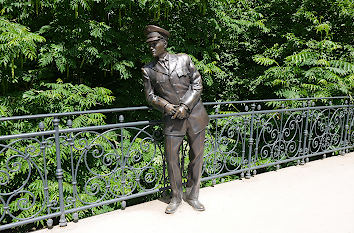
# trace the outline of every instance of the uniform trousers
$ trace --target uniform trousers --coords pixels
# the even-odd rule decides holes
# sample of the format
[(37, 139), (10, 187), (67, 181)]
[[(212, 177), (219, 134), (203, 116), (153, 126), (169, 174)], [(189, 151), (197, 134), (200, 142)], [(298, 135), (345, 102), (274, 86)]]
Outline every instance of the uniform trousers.
[[(197, 200), (199, 195), (200, 180), (201, 176), (203, 161), (204, 146), (205, 134), (205, 130), (202, 130), (201, 132), (194, 134), (188, 130), (187, 133), (187, 138), (189, 145), (190, 149), (189, 154), (189, 158), (190, 162), (188, 166), (187, 181), (187, 187), (190, 191), (190, 193), (187, 193), (187, 198), (193, 200)], [(168, 172), (171, 186), (172, 194), (172, 201), (179, 202), (182, 200), (182, 180), (180, 164), (179, 155), (180, 148), (183, 140), (184, 136), (179, 136), (165, 135), (165, 152), (168, 168)]]

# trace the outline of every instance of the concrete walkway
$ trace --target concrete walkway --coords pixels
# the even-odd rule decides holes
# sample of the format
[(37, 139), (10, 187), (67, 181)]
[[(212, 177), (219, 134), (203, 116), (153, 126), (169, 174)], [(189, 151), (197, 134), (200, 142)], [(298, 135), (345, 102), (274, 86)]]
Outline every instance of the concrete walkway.
[(176, 213), (172, 215), (166, 215), (164, 211), (166, 204), (158, 200), (129, 207), (125, 211), (120, 210), (80, 220), (76, 223), (68, 223), (67, 227), (61, 228), (57, 226), (51, 230), (45, 229), (35, 233), (95, 233), (126, 232), (133, 233), (141, 232), (148, 233), (168, 233), (172, 232), (185, 233), (194, 233), (198, 232), (209, 233), (304, 233), (354, 233), (354, 153), (343, 156), (337, 156), (308, 163), (303, 166), (288, 167), (277, 171), (260, 174), (248, 180), (239, 180), (202, 189), (200, 193), (200, 201), (206, 205), (206, 212), (195, 212), (187, 203), (183, 203)]

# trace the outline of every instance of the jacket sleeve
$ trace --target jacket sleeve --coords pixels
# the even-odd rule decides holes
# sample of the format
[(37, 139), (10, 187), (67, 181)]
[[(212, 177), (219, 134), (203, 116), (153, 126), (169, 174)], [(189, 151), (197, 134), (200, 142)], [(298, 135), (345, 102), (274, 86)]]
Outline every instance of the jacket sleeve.
[(158, 110), (162, 112), (164, 112), (164, 108), (169, 102), (166, 100), (154, 94), (154, 90), (147, 72), (145, 68), (142, 68), (143, 79), (144, 83), (144, 89), (146, 98), (149, 104), (151, 105)]
[(190, 77), (191, 81), (190, 83), (190, 87), (181, 100), (181, 103), (186, 105), (189, 109), (191, 111), (198, 102), (200, 99), (203, 87), (202, 86), (202, 81), (201, 76), (188, 55), (184, 55), (187, 57), (186, 61), (186, 65), (190, 73)]

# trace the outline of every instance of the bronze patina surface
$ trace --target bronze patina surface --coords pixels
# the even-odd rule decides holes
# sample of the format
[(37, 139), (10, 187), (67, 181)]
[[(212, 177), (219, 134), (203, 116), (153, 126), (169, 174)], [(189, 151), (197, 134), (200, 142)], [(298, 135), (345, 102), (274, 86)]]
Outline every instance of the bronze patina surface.
[(154, 58), (153, 61), (145, 65), (142, 69), (146, 98), (149, 103), (164, 114), (165, 154), (168, 166), (168, 172), (170, 180), (172, 193), (172, 198), (166, 209), (165, 213), (175, 213), (182, 200), (182, 180), (179, 159), (179, 152), (181, 144), (185, 135), (187, 135), (187, 139), (190, 146), (188, 173), (185, 200), (188, 203), (196, 210), (201, 211), (205, 210), (204, 206), (198, 200), (204, 148), (205, 133), (205, 129), (209, 121), (208, 115), (201, 100), (202, 86), (202, 79), (200, 74), (197, 70), (189, 56), (185, 54), (171, 54), (166, 51), (168, 39), (170, 33), (164, 29), (154, 25), (147, 25), (145, 32), (147, 38), (147, 42)]

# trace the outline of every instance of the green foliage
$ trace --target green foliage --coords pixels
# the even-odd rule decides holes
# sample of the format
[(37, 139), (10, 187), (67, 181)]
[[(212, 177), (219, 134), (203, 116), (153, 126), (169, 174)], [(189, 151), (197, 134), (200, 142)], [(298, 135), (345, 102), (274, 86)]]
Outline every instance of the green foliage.
[[(354, 56), (346, 54), (346, 49), (352, 46), (330, 40), (334, 35), (330, 34), (331, 30), (329, 23), (321, 23), (315, 15), (311, 12), (300, 12), (314, 23), (312, 27), (316, 32), (321, 34), (321, 40), (311, 39), (306, 40), (302, 38), (297, 37), (293, 34), (286, 34), (287, 41), (279, 47), (278, 43), (262, 55), (255, 55), (253, 58), (256, 63), (266, 66), (277, 65), (269, 68), (260, 76), (254, 81), (255, 87), (265, 85), (271, 87), (278, 97), (293, 98), (306, 97), (310, 96), (315, 97), (321, 97), (343, 95), (352, 95), (354, 86), (353, 78), (354, 72)], [(278, 63), (272, 57), (280, 53), (284, 54), (283, 50), (293, 50), (293, 54), (285, 57)], [(279, 51), (274, 53), (274, 49)]]
[[(146, 24), (152, 23), (168, 28), (172, 33), (170, 51), (175, 53), (184, 52), (190, 54), (205, 79), (205, 99), (211, 100), (223, 98), (229, 99), (249, 94), (244, 88), (250, 79), (242, 68), (248, 66), (249, 59), (243, 59), (248, 52), (256, 51), (262, 35), (270, 32), (263, 15), (254, 9), (254, 4), (247, 1), (177, 1), (161, 0), (135, 1), (123, 0), (117, 1), (83, 0), (49, 1), (20, 1), (16, 4), (7, 0), (2, 0), (2, 11), (7, 19), (17, 18), (19, 22), (31, 26), (47, 39), (46, 43), (41, 46), (38, 55), (38, 67), (32, 67), (35, 78), (27, 76), (24, 81), (27, 91), (32, 83), (41, 80), (52, 82), (59, 78), (66, 82), (77, 83), (83, 83), (93, 86), (101, 84), (112, 89), (114, 94), (126, 97), (134, 102), (119, 102), (120, 105), (126, 105), (145, 104), (144, 96), (142, 92), (142, 82), (139, 68), (151, 59), (148, 53), (144, 40), (143, 29)], [(124, 90), (128, 87), (141, 92), (128, 93)], [(45, 12), (53, 17), (44, 16), (38, 12)], [(239, 60), (244, 61), (248, 64), (240, 64)], [(189, 22), (196, 22), (192, 26)], [(226, 91), (216, 92), (221, 89)]]
[(6, 67), (12, 59), (15, 59), (22, 55), (26, 58), (31, 60), (35, 59), (37, 54), (36, 47), (36, 42), (44, 42), (45, 40), (43, 37), (37, 34), (29, 32), (29, 29), (19, 24), (9, 22), (9, 21), (1, 17), (0, 20), (0, 30), (1, 34), (0, 37), (1, 47), (1, 52), (3, 56), (1, 59), (1, 64)]
[[(0, 110), (1, 116), (8, 116), (34, 114), (38, 114), (50, 112), (56, 113), (88, 110), (94, 108), (110, 105), (115, 99), (110, 90), (100, 87), (91, 88), (85, 85), (74, 85), (70, 83), (64, 83), (60, 80), (56, 83), (44, 83), (37, 89), (31, 89), (16, 96), (0, 97)], [(15, 134), (22, 132), (29, 132), (38, 131), (38, 121), (6, 121), (0, 123), (0, 135)], [(91, 114), (78, 116), (73, 119), (73, 127), (80, 127), (94, 125), (104, 124), (105, 115), (99, 113)], [(45, 124), (48, 128), (52, 128), (51, 118), (45, 118)]]
[[(143, 29), (146, 24), (156, 24), (169, 29), (172, 33), (169, 43), (171, 53), (185, 52), (192, 56), (205, 81), (203, 100), (262, 98), (281, 96), (275, 88), (260, 87), (258, 77), (267, 69), (261, 66), (283, 66), (284, 62), (297, 66), (300, 61), (311, 62), (306, 56), (317, 54), (317, 50), (332, 50), (335, 56), (311, 60), (324, 67), (327, 61), (336, 60), (352, 63), (352, 59), (353, 23), (353, 4), (347, 0), (335, 0), (328, 2), (278, 0), (266, 1), (198, 1), (143, 0), (139, 1), (123, 0), (116, 1), (86, 0), (52, 0), (20, 1), (0, 0), (3, 21), (15, 20), (26, 27), (39, 32), (31, 34), (46, 38), (46, 41), (32, 40), (36, 43), (41, 42), (39, 52), (29, 53), (39, 57), (38, 62), (24, 60), (23, 70), (16, 62), (11, 67), (11, 61), (7, 61), (8, 68), (15, 67), (17, 79), (16, 87), (24, 92), (40, 82), (54, 82), (59, 77), (65, 82), (108, 87), (113, 91), (113, 95), (122, 97), (116, 104), (120, 106), (145, 105), (140, 71), (140, 67), (151, 59), (144, 41)], [(1, 72), (3, 83), (3, 95), (12, 93), (8, 88), (12, 73)], [(311, 48), (311, 40), (314, 47), (318, 41), (322, 43), (323, 49)], [(328, 70), (337, 68), (329, 66)], [(129, 92), (128, 89), (140, 91)]]
[(78, 85), (74, 85), (70, 83), (62, 83), (59, 79), (58, 83), (48, 83), (42, 84), (43, 90), (36, 90), (32, 89), (28, 91), (23, 94), (24, 104), (29, 105), (34, 104), (39, 112), (68, 112), (79, 111), (89, 109), (95, 106), (101, 106), (108, 105), (114, 101), (115, 97), (111, 96), (112, 92), (106, 88), (100, 87), (91, 88), (87, 86), (82, 84)]
[(42, 68), (43, 67), (50, 65), (53, 61), (55, 63), (58, 70), (62, 73), (66, 70), (67, 64), (67, 60), (64, 54), (64, 47), (62, 44), (56, 45), (57, 44), (52, 44), (47, 47), (45, 47), (41, 48), (41, 56), (39, 60), (39, 64)]
[(0, 81), (3, 94), (7, 91), (8, 87), (8, 83), (17, 83), (19, 79), (23, 78), (15, 75), (15, 71), (19, 65), (21, 70), (23, 68), (23, 64), (26, 59), (31, 61), (37, 58), (37, 43), (44, 42), (45, 38), (35, 33), (31, 33), (28, 28), (22, 25), (15, 23), (13, 23), (6, 19), (0, 16), (0, 67), (3, 71), (0, 71)]
[(254, 61), (258, 64), (265, 66), (269, 66), (275, 64), (279, 65), (276, 61), (276, 60), (266, 57), (265, 57), (261, 55), (255, 55), (253, 58)]

